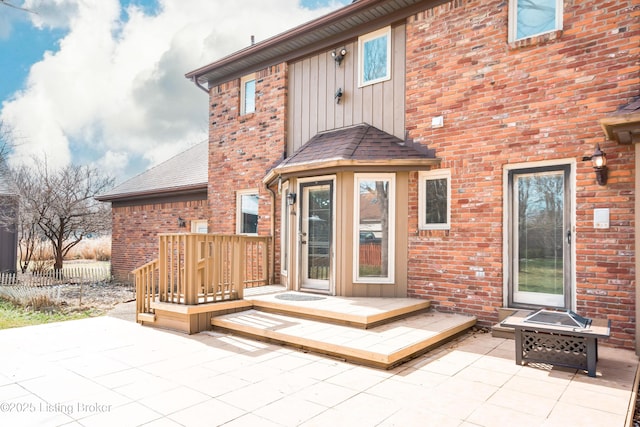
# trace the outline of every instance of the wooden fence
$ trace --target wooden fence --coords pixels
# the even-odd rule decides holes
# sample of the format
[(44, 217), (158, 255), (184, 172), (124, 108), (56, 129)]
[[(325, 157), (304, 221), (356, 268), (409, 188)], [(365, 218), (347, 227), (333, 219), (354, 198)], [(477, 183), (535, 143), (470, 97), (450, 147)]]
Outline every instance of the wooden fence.
[(111, 281), (110, 267), (90, 267), (74, 266), (72, 267), (64, 267), (61, 271), (55, 272), (51, 270), (42, 274), (24, 273), (0, 273), (0, 297), (10, 300), (22, 305), (30, 305), (36, 300), (42, 300), (58, 302), (62, 299), (63, 290), (72, 286), (81, 286), (85, 284)]
[(359, 252), (359, 259), (360, 265), (375, 266), (380, 266), (382, 261), (381, 251), (381, 247), (380, 243), (360, 243)]

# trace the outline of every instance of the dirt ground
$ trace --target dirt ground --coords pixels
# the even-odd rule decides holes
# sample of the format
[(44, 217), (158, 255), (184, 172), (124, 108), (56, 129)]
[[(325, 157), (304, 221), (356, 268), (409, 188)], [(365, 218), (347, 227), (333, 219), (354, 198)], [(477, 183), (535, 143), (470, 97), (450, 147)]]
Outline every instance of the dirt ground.
[(91, 283), (87, 284), (62, 285), (60, 292), (58, 302), (61, 306), (71, 309), (84, 309), (91, 308), (102, 313), (107, 313), (119, 304), (135, 301), (135, 287), (129, 284), (113, 283)]

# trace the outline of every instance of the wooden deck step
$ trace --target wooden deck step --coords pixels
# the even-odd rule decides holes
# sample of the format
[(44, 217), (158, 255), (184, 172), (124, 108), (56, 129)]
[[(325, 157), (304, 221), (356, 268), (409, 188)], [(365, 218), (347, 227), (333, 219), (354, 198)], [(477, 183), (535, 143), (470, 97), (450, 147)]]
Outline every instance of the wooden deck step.
[(215, 317), (210, 320), (214, 329), (301, 348), (378, 368), (388, 369), (419, 355), (437, 346), (472, 327), (476, 321), (475, 317), (440, 313), (433, 311), (425, 312), (369, 329), (363, 329), (328, 323), (316, 320), (251, 309), (247, 311)]
[(427, 300), (408, 298), (341, 297), (305, 293), (291, 291), (285, 292), (244, 298), (250, 301), (254, 309), (309, 319), (366, 329), (374, 327), (428, 310), (431, 304)]

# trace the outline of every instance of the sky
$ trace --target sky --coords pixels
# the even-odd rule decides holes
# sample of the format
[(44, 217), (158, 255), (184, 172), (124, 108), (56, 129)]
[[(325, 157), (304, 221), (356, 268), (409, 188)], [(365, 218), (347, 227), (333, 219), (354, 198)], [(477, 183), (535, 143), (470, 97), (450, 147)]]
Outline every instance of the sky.
[(14, 147), (9, 159), (11, 165), (17, 165), (36, 157), (46, 160), (50, 167), (62, 167), (72, 163), (96, 167), (115, 179), (117, 184), (167, 159), (207, 138), (208, 97), (183, 75), (249, 45), (252, 34), (258, 42), (348, 4), (352, 0), (0, 0), (31, 11), (20, 10), (0, 3), (0, 121), (12, 131)]

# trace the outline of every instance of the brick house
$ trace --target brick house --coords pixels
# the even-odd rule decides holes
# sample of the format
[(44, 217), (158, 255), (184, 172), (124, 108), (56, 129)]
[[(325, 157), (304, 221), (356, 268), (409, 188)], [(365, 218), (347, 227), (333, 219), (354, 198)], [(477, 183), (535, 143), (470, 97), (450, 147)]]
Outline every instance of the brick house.
[[(611, 346), (637, 348), (636, 233), (637, 212), (635, 143), (640, 141), (639, 98), (640, 8), (635, 1), (548, 2), (480, 1), (359, 0), (327, 15), (239, 51), (185, 75), (209, 95), (209, 124), (207, 204), (201, 198), (196, 217), (207, 215), (209, 233), (272, 236), (271, 281), (299, 291), (347, 296), (412, 297), (428, 299), (440, 311), (472, 314), (486, 327), (496, 322), (500, 308), (557, 307), (612, 321)], [(169, 232), (179, 210), (154, 229)], [(114, 222), (128, 214), (114, 212)], [(604, 157), (606, 166), (593, 166)], [(114, 210), (128, 207), (114, 203)]]
[(187, 231), (198, 232), (205, 232), (208, 218), (207, 193), (207, 142), (202, 142), (188, 149), (174, 157), (120, 184), (107, 193), (99, 196), (97, 200), (112, 203), (112, 274), (117, 281), (132, 282), (131, 271), (156, 257), (158, 246), (157, 233), (174, 233)]

